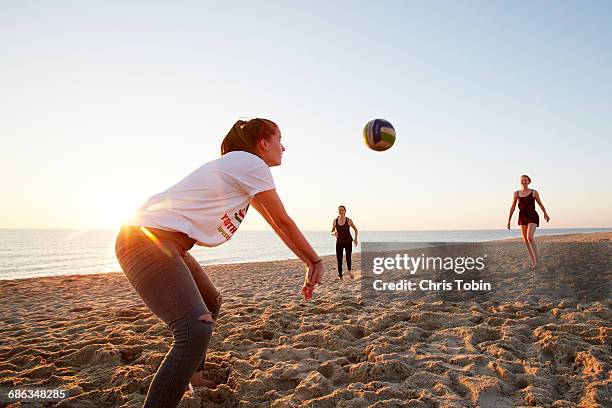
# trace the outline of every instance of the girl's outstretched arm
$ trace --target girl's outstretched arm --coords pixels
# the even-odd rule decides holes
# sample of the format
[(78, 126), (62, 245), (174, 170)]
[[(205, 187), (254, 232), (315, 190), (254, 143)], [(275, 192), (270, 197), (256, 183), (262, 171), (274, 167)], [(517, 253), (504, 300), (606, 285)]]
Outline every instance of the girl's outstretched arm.
[(275, 189), (271, 189), (257, 194), (253, 197), (251, 203), (253, 206), (269, 224), (286, 245), (306, 264), (307, 268), (303, 290), (306, 299), (310, 299), (314, 285), (322, 282), (322, 278), (324, 271), (321, 259), (316, 253), (301, 232), (295, 223), (286, 212), (282, 203)]
[(539, 194), (537, 190), (534, 190), (534, 197), (542, 210), (544, 214), (544, 217), (547, 222), (549, 222), (550, 218), (548, 215), (546, 210), (541, 201)]
[(508, 221), (507, 228), (510, 229), (511, 220), (515, 209), (518, 197), (518, 193), (515, 191), (513, 194), (513, 198), (510, 210), (509, 215)]
[(259, 201), (254, 198), (251, 202), (251, 204), (262, 216), (286, 245), (292, 250), (292, 252), (306, 264), (312, 263), (310, 259), (306, 254), (300, 247), (296, 245), (292, 239), (290, 239), (283, 229), (279, 226), (272, 216), (267, 210), (267, 207), (262, 206)]

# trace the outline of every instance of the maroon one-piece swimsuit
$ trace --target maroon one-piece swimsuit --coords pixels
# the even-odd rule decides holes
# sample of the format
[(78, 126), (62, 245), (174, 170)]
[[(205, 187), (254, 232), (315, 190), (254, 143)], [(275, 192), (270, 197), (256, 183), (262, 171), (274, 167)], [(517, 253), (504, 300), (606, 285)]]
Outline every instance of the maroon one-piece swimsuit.
[(522, 198), (517, 190), (519, 212), (518, 225), (527, 225), (530, 223), (535, 223), (539, 228), (539, 216), (535, 208), (535, 198), (533, 194), (533, 190), (526, 196)]

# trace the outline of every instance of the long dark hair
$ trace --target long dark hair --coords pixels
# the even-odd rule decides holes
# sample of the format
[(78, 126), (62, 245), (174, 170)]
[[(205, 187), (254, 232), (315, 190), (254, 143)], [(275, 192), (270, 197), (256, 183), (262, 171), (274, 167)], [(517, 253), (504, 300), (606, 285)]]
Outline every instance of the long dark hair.
[(279, 127), (271, 120), (260, 118), (256, 118), (247, 121), (243, 120), (238, 120), (232, 127), (221, 143), (221, 156), (232, 151), (244, 151), (256, 154), (256, 146), (262, 138), (269, 140), (271, 136)]

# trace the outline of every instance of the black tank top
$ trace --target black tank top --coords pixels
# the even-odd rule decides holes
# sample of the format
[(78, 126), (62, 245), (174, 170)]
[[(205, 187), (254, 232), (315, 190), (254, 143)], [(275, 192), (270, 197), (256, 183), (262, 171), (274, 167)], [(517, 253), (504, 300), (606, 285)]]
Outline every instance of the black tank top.
[(345, 216), (345, 223), (341, 225), (338, 224), (338, 216), (335, 221), (335, 226), (338, 233), (337, 238), (337, 243), (345, 243), (354, 241), (350, 233), (349, 218)]

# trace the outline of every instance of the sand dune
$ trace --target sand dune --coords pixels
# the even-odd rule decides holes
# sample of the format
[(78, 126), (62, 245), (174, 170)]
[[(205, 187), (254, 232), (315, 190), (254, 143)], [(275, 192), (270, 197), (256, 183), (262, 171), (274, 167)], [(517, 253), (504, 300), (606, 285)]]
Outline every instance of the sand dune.
[[(224, 307), (209, 348), (206, 377), (221, 383), (216, 389), (198, 388), (185, 394), (181, 407), (282, 407), (295, 406), (326, 407), (504, 407), (509, 406), (600, 407), (612, 405), (612, 315), (610, 309), (610, 232), (584, 235), (538, 237), (545, 263), (537, 274), (524, 263), (525, 249), (519, 241), (489, 243), (489, 249), (503, 255), (508, 262), (494, 271), (507, 290), (483, 301), (446, 301), (434, 295), (412, 296), (385, 302), (372, 302), (362, 298), (359, 281), (337, 281), (333, 257), (325, 257), (327, 274), (324, 286), (317, 290), (312, 301), (304, 302), (298, 293), (304, 272), (298, 260), (210, 266), (205, 268), (224, 294)], [(80, 275), (0, 281), (0, 387), (38, 386), (67, 388), (70, 397), (57, 404), (62, 407), (140, 407), (152, 378), (172, 341), (169, 329), (146, 308), (121, 272), (92, 275)], [(549, 272), (574, 289), (567, 293), (533, 284), (552, 280)], [(598, 285), (578, 285), (588, 279), (600, 279)], [(354, 256), (354, 263), (359, 266), (359, 256)]]

